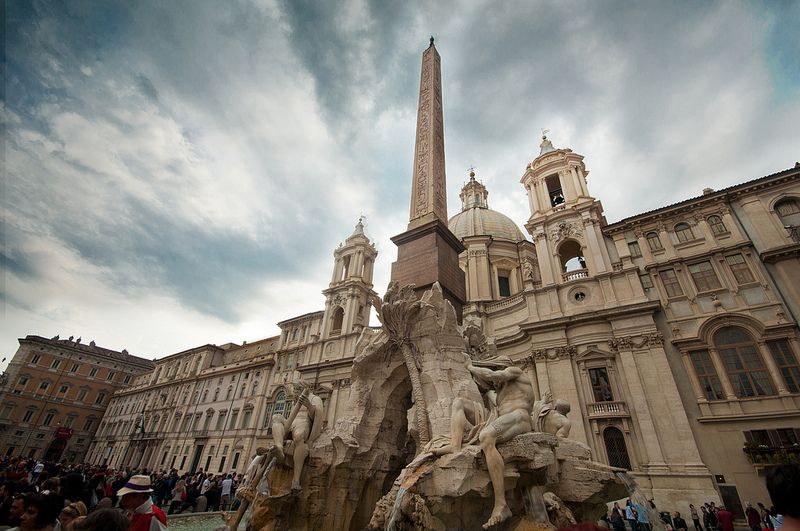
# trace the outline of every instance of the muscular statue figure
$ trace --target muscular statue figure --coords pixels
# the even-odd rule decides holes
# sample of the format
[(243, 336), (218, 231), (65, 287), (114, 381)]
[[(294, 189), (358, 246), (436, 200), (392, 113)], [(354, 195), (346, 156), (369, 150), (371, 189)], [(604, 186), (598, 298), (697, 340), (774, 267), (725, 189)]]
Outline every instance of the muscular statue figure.
[(304, 462), (308, 454), (308, 447), (319, 435), (322, 429), (324, 416), (323, 411), (323, 401), (300, 382), (302, 391), (298, 397), (288, 419), (279, 414), (273, 415), (272, 420), (273, 437), (277, 461), (282, 464), (285, 460), (284, 449), (285, 440), (291, 439), (293, 447), (293, 467), (292, 492), (301, 490), (300, 481)]
[(570, 404), (566, 400), (560, 399), (553, 401), (552, 392), (546, 391), (542, 399), (535, 402), (533, 407), (532, 418), (534, 431), (544, 432), (553, 434), (561, 438), (568, 438), (571, 427), (571, 421), (566, 417), (571, 409)]
[(496, 390), (496, 412), (488, 416), (482, 404), (456, 397), (452, 405), (451, 422), (451, 444), (434, 452), (437, 456), (460, 450), (463, 440), (463, 433), (467, 423), (471, 423), (479, 429), (478, 440), (484, 453), (494, 493), (494, 506), (491, 516), (483, 526), (485, 529), (499, 524), (512, 516), (505, 499), (504, 476), (504, 462), (496, 447), (497, 444), (511, 439), (517, 435), (532, 431), (531, 412), (534, 401), (534, 393), (530, 380), (520, 368), (513, 366), (508, 356), (498, 356), (473, 362), (467, 355), (467, 367), (480, 388), (485, 391)]

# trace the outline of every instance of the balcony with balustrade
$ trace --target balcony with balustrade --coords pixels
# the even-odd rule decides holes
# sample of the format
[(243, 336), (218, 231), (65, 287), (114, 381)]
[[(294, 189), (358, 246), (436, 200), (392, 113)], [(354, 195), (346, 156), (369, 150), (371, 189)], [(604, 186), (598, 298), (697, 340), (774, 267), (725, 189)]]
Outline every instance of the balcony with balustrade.
[(587, 404), (588, 414), (590, 419), (605, 418), (610, 418), (629, 417), (630, 415), (624, 401), (608, 401), (604, 402), (593, 402)]

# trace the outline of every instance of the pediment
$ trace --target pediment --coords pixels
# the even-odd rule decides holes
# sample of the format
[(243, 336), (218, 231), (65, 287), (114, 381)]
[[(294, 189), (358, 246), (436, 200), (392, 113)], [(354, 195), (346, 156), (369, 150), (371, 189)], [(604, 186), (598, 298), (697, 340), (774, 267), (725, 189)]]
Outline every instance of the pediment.
[(590, 348), (576, 356), (575, 359), (576, 361), (580, 361), (603, 360), (616, 358), (613, 352), (603, 350), (596, 348)]

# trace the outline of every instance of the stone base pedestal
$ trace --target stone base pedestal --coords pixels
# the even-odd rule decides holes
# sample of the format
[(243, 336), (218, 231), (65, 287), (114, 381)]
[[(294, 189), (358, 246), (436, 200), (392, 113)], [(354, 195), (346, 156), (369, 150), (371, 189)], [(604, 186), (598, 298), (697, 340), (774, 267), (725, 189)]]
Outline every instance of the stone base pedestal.
[(442, 221), (435, 219), (429, 222), (413, 227), (391, 239), (398, 247), (398, 260), (392, 264), (391, 280), (399, 282), (401, 286), (414, 284), (416, 293), (420, 296), (436, 282), (440, 284), (445, 299), (449, 300), (455, 309), (459, 322), (461, 322), (463, 306), (466, 300), (465, 274), (459, 267), (458, 255), (466, 249)]

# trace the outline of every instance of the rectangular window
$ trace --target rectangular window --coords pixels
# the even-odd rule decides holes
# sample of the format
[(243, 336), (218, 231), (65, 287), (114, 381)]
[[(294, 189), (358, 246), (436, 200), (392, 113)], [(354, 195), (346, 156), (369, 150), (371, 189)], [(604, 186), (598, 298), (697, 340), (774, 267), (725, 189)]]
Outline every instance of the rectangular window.
[(89, 377), (95, 377), (97, 374), (98, 370), (96, 367), (92, 367), (89, 373)]
[(106, 380), (109, 381), (113, 380), (114, 376), (115, 376), (115, 372), (113, 371), (109, 371), (108, 376), (107, 374)]
[(31, 359), (30, 363), (36, 366), (41, 358), (41, 357), (39, 354), (34, 354)]
[(106, 393), (102, 392), (99, 392), (97, 396), (95, 402), (95, 404), (99, 405), (102, 404), (106, 397)]
[(43, 421), (43, 425), (46, 426), (50, 426), (56, 414), (52, 413), (48, 413), (45, 417)]
[(185, 454), (182, 458), (180, 466), (181, 471), (184, 467), (187, 459), (187, 457)]
[(223, 471), (226, 459), (227, 458), (223, 455), (220, 460), (220, 462), (218, 468), (218, 473), (220, 473)]
[(236, 429), (236, 426), (238, 418), (238, 410), (233, 410), (231, 414), (231, 421), (230, 419), (229, 429)]
[(87, 392), (87, 390), (85, 389), (81, 389), (78, 394), (77, 399), (77, 401), (82, 401), (86, 398)]
[(29, 377), (27, 376), (21, 376), (18, 381), (18, 385), (20, 385), (24, 386), (28, 383), (29, 379)]
[(293, 353), (289, 352), (291, 353), (286, 354), (286, 369), (292, 369), (294, 365), (293, 364)]
[(243, 414), (241, 428), (243, 429), (247, 429), (249, 428), (252, 411), (251, 409), (246, 409)]
[(24, 415), (22, 421), (23, 422), (25, 423), (30, 422), (34, 412), (33, 410), (27, 410)]
[(3, 406), (2, 410), (0, 410), (0, 419), (8, 419), (10, 416), (15, 406), (9, 405), (8, 404)]
[(85, 431), (89, 431), (92, 429), (94, 421), (94, 419), (87, 419), (84, 424), (83, 429)]
[(784, 380), (787, 390), (792, 393), (796, 393), (800, 392), (800, 368), (796, 357), (789, 344), (788, 340), (784, 339), (780, 339), (767, 342), (777, 366)]
[(61, 363), (61, 360), (57, 359), (54, 359), (51, 365), (52, 370), (53, 369), (58, 369)]
[(220, 411), (217, 419), (216, 426), (215, 430), (222, 430), (224, 426), (226, 412), (224, 411)]
[(302, 362), (303, 353), (302, 351), (298, 351), (295, 355), (295, 366), (299, 368), (300, 367)]
[(606, 368), (593, 368), (588, 370), (595, 402), (604, 402), (613, 401), (613, 395), (610, 382)]
[(72, 427), (76, 418), (77, 417), (72, 416), (68, 416), (65, 421), (65, 427)]
[(36, 435), (36, 439), (44, 439), (45, 436), (46, 435), (45, 434), (41, 434), (41, 433)]
[(720, 288), (721, 286), (712, 265), (709, 261), (705, 261), (689, 265), (688, 269), (692, 277), (697, 288), (698, 292), (702, 292)]
[(738, 285), (755, 282), (755, 280), (744, 258), (741, 254), (736, 254), (734, 255), (726, 256), (725, 258)]
[(49, 387), (49, 382), (48, 382), (45, 381), (40, 383), (39, 390), (44, 391), (46, 391)]
[(634, 241), (635, 242), (628, 242), (629, 251), (631, 256), (631, 257), (635, 258), (637, 257), (641, 257), (642, 255), (641, 249), (639, 243)]
[(71, 373), (76, 373), (79, 369), (80, 365), (77, 363), (73, 363), (73, 364), (70, 370)]
[(126, 375), (124, 379), (124, 383), (127, 384), (130, 382), (131, 378), (131, 376), (130, 375)]
[(232, 470), (235, 470), (237, 467), (240, 455), (240, 453), (238, 452), (234, 454), (232, 465)]
[(674, 269), (668, 269), (660, 271), (660, 274), (663, 286), (668, 297), (673, 297), (683, 295), (682, 289)]
[(222, 454), (223, 455), (227, 455), (229, 448), (228, 444), (223, 447)]
[(500, 297), (508, 297), (512, 294), (510, 292), (509, 271), (498, 271), (498, 281), (499, 293)]
[(718, 377), (709, 354), (707, 350), (690, 352), (690, 358), (704, 394), (706, 400), (720, 400), (724, 398), (720, 381)]
[(66, 394), (68, 391), (69, 387), (66, 385), (62, 385), (59, 390), (59, 393), (62, 394)]
[(782, 447), (787, 448), (793, 447), (798, 444), (798, 439), (793, 428), (789, 428), (776, 429), (778, 437)]
[(651, 277), (647, 274), (643, 275), (640, 275), (640, 280), (642, 285), (645, 290), (648, 290), (654, 287)]

